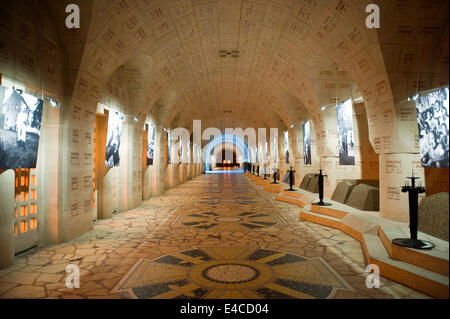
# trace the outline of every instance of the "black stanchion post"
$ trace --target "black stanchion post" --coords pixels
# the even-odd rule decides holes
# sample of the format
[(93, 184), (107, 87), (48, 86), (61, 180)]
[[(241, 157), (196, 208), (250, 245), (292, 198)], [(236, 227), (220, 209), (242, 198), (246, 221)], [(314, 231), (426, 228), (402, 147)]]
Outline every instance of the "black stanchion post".
[(277, 181), (277, 171), (276, 167), (274, 167), (273, 176), (274, 180), (272, 184), (278, 184)]
[(418, 227), (418, 195), (425, 192), (425, 188), (421, 186), (416, 186), (415, 181), (419, 177), (414, 177), (414, 173), (412, 177), (406, 177), (411, 180), (411, 186), (406, 184), (402, 188), (402, 192), (408, 193), (409, 200), (410, 234), (410, 238), (397, 238), (392, 241), (393, 244), (405, 247), (419, 249), (430, 249), (435, 246), (433, 243), (417, 239)]
[(324, 179), (325, 177), (328, 178), (328, 175), (323, 175), (323, 173), (322, 169), (320, 169), (320, 173), (315, 175), (317, 178), (318, 176), (319, 190), (319, 202), (313, 203), (313, 205), (322, 206), (330, 206), (333, 204), (329, 203), (325, 203), (323, 200), (324, 196)]
[(266, 164), (264, 164), (264, 179), (267, 179), (266, 168)]

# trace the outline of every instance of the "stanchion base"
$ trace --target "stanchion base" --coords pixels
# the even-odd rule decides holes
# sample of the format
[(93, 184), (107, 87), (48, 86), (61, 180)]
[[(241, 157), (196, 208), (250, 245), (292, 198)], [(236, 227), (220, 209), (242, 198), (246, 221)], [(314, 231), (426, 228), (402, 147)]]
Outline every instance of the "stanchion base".
[(392, 240), (392, 243), (399, 246), (417, 249), (430, 249), (434, 247), (435, 246), (433, 243), (421, 240), (408, 238), (398, 238)]
[(318, 202), (316, 203), (312, 203), (312, 205), (321, 206), (332, 206), (332, 204), (330, 203), (322, 202)]
[(274, 182), (270, 183), (273, 184), (278, 184), (280, 183)]
[(298, 190), (292, 189), (285, 189), (285, 191), (292, 191), (293, 192)]

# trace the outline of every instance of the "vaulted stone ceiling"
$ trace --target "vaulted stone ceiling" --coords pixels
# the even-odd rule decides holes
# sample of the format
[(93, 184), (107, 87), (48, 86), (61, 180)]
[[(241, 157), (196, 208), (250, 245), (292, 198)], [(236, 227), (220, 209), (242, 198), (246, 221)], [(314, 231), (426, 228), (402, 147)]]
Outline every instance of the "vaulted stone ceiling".
[[(365, 9), (371, 0), (220, 0), (80, 0), (84, 30), (77, 33), (61, 29), (61, 37), (67, 48), (70, 68), (80, 70), (100, 87), (115, 73), (120, 72), (129, 95), (133, 95), (131, 109), (142, 117), (150, 115), (166, 126), (190, 126), (193, 119), (202, 119), (204, 126), (225, 127), (283, 127), (312, 118), (318, 132), (324, 130), (319, 107), (341, 100), (362, 96), (365, 100), (372, 137), (385, 131), (376, 113), (383, 109), (386, 116), (395, 117), (395, 97), (390, 88), (398, 89), (396, 79), (412, 71), (404, 68), (399, 70), (399, 58), (390, 53), (403, 54), (406, 46), (417, 42), (421, 33), (426, 33), (422, 46), (438, 47), (437, 60), (423, 72), (449, 74), (440, 69), (446, 58), (448, 70), (448, 46), (440, 49), (440, 40), (448, 36), (448, 1), (442, 0), (390, 1), (378, 1), (382, 11), (382, 28), (378, 30), (365, 28), (366, 13)], [(52, 10), (61, 21), (65, 17), (57, 15), (69, 1), (49, 1)], [(222, 50), (239, 52), (237, 57), (231, 55), (219, 56)], [(75, 77), (67, 86), (69, 90), (74, 89)], [(406, 88), (403, 93), (406, 97), (413, 89)]]

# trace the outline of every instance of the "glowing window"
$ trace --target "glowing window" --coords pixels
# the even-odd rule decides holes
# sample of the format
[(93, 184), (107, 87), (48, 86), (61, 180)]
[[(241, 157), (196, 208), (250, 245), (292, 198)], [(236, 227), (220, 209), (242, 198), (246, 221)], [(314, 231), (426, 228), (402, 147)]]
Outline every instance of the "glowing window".
[(20, 224), (20, 232), (23, 233), (27, 232), (28, 230), (28, 226), (27, 221), (21, 221)]
[(17, 235), (18, 233), (18, 227), (16, 222), (14, 225), (14, 235)]
[(35, 214), (37, 213), (36, 204), (31, 204), (30, 207), (30, 214)]
[(32, 218), (31, 220), (30, 218), (30, 229), (33, 230), (37, 228), (37, 222), (36, 218)]
[(31, 190), (30, 199), (33, 200), (37, 200), (37, 194), (36, 190)]
[(33, 175), (31, 177), (31, 185), (36, 185), (36, 177), (37, 176)]
[(20, 216), (23, 217), (27, 216), (27, 206), (20, 206)]

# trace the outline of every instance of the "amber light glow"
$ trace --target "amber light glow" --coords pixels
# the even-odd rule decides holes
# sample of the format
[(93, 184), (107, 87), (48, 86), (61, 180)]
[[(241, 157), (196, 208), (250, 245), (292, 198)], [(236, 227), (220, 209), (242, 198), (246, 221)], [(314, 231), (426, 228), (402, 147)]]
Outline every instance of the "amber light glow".
[(27, 221), (21, 221), (20, 224), (20, 232), (23, 233), (27, 232), (28, 230), (28, 226)]
[(31, 230), (37, 229), (37, 217), (36, 219), (37, 211), (37, 191), (35, 188), (37, 184), (37, 180), (33, 170), (27, 169), (15, 169), (15, 200), (16, 206), (14, 210), (15, 223), (14, 224), (14, 235), (18, 235), (22, 233), (25, 233)]

